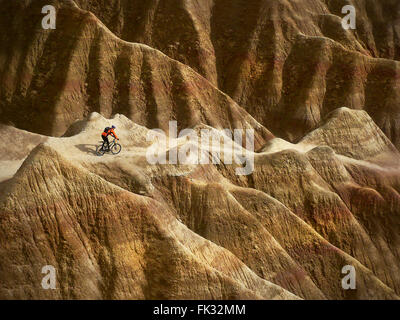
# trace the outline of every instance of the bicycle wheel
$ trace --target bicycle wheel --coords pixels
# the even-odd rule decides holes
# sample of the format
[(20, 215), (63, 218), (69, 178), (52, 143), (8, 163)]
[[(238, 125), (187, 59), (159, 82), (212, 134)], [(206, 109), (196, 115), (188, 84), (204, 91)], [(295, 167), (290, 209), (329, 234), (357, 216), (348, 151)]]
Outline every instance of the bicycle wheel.
[(103, 149), (103, 145), (98, 145), (100, 146), (97, 146), (96, 150), (96, 154), (99, 156), (103, 156), (106, 151)]
[(117, 143), (115, 144), (111, 147), (111, 151), (113, 155), (114, 153), (114, 155), (120, 153), (120, 152), (122, 148), (120, 144)]

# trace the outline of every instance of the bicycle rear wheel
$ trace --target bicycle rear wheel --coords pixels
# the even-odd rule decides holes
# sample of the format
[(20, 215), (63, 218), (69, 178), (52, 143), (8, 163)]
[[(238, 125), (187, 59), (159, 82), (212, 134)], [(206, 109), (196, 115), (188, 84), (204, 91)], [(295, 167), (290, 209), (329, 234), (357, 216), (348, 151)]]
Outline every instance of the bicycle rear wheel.
[(96, 150), (96, 154), (99, 156), (103, 156), (106, 151), (104, 150), (103, 145), (98, 145), (100, 146), (97, 146)]
[(117, 143), (115, 144), (111, 147), (111, 151), (113, 155), (114, 153), (114, 155), (120, 153), (120, 152), (122, 148), (120, 144)]

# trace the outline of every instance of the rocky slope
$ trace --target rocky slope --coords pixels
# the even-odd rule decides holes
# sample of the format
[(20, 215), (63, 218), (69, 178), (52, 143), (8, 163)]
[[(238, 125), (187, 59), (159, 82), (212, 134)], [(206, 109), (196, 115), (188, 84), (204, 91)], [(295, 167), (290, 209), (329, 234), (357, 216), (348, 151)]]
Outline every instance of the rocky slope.
[[(74, 123), (68, 131), (69, 137), (49, 138), (33, 150), (13, 178), (5, 183), (0, 201), (1, 214), (1, 297), (6, 298), (194, 298), (221, 299), (225, 298), (290, 299), (298, 297), (308, 299), (397, 299), (400, 287), (399, 270), (399, 206), (400, 154), (365, 112), (340, 109), (331, 114), (323, 126), (308, 135), (298, 144), (294, 145), (277, 138), (270, 141), (255, 157), (255, 172), (250, 176), (235, 176), (234, 165), (151, 165), (146, 161), (147, 129), (120, 115), (111, 119), (120, 129), (124, 148), (120, 155), (99, 157), (94, 154), (98, 128), (110, 122), (98, 114), (92, 114), (87, 120)], [(58, 271), (58, 289), (50, 292), (39, 288), (41, 265), (53, 264)], [(357, 270), (357, 290), (344, 291), (341, 286), (341, 267), (352, 264)], [(367, 137), (370, 143), (357, 153), (351, 143)], [(370, 123), (362, 128), (359, 123)], [(15, 136), (24, 134), (16, 131)]]
[[(201, 121), (211, 125), (220, 124), (214, 117), (227, 117), (221, 114), (228, 108), (237, 108), (233, 101), (217, 90), (216, 86), (249, 112), (256, 120), (277, 135), (295, 141), (314, 128), (327, 113), (339, 107), (365, 109), (394, 144), (399, 147), (399, 107), (400, 8), (397, 0), (364, 0), (360, 1), (330, 0), (272, 1), (268, 0), (234, 1), (214, 0), (132, 1), (128, 0), (52, 1), (58, 9), (57, 31), (43, 30), (41, 26), (41, 7), (50, 1), (3, 1), (1, 2), (2, 22), (0, 41), (3, 48), (0, 58), (1, 88), (0, 94), (2, 118), (21, 128), (46, 134), (61, 135), (74, 120), (95, 111), (108, 115), (119, 112), (142, 124), (160, 128), (167, 117), (186, 116), (180, 121), (191, 124)], [(346, 31), (341, 27), (342, 7), (350, 3), (357, 8), (357, 28), (353, 31)], [(120, 42), (108, 30), (98, 24), (98, 17), (115, 35), (129, 42), (146, 44), (163, 52), (175, 61), (147, 47)], [(177, 60), (194, 69), (197, 73), (177, 63)]]
[[(400, 56), (399, 3), (394, 0), (308, 0), (286, 1), (167, 0), (14, 1), (0, 0), (0, 130), (8, 148), (0, 157), (0, 299), (396, 299), (400, 298), (400, 200), (399, 61)], [(220, 135), (219, 129), (255, 129), (255, 153), (236, 145), (227, 152), (215, 153), (215, 145), (205, 146), (182, 138), (171, 140), (168, 152), (194, 145), (209, 159), (223, 160), (230, 154), (254, 159), (254, 171), (249, 176), (237, 176), (238, 164), (150, 164), (146, 157), (149, 129), (160, 128), (167, 132), (169, 120), (177, 120), (178, 128), (210, 129), (214, 138)], [(115, 123), (124, 150), (116, 156), (94, 154), (102, 128)], [(340, 25), (341, 7), (352, 2), (357, 8), (357, 30), (345, 32)], [(57, 30), (41, 29), (41, 7), (52, 3), (57, 9)], [(43, 290), (40, 285), (43, 265), (53, 265), (57, 271), (57, 290)], [(356, 268), (357, 290), (343, 290), (341, 269), (348, 264)]]
[(13, 21), (4, 20), (3, 23), (13, 26), (12, 33), (3, 34), (3, 41), (8, 43), (1, 55), (0, 68), (2, 76), (0, 94), (2, 119), (20, 128), (49, 135), (62, 135), (71, 123), (94, 110), (108, 116), (117, 112), (123, 113), (138, 123), (153, 128), (168, 129), (168, 120), (177, 119), (180, 129), (203, 123), (218, 128), (253, 128), (257, 130), (259, 144), (273, 136), (231, 99), (190, 68), (145, 45), (124, 42), (117, 38), (92, 14), (81, 10), (68, 1), (54, 3), (58, 10), (57, 30), (41, 30), (41, 9), (45, 1), (7, 2), (0, 6), (6, 15), (7, 11), (18, 12)]
[[(127, 41), (145, 43), (190, 66), (231, 97), (261, 123), (277, 134), (294, 141), (316, 127), (321, 119), (332, 110), (341, 107), (365, 109), (396, 146), (400, 146), (399, 124), (400, 34), (400, 3), (396, 0), (305, 0), (285, 1), (255, 0), (245, 1), (207, 0), (135, 1), (125, 0), (103, 1), (77, 1), (79, 7), (94, 13), (116, 34)], [(341, 27), (342, 7), (350, 4), (355, 6), (357, 15), (356, 30), (347, 32)]]
[[(288, 292), (260, 278), (230, 252), (198, 236), (176, 220), (168, 210), (152, 199), (136, 195), (120, 188), (81, 168), (76, 167), (49, 147), (40, 144), (25, 162), (8, 186), (2, 199), (1, 231), (2, 253), (0, 294), (2, 298), (24, 299), (28, 298), (99, 299), (177, 299), (181, 298), (218, 299), (285, 299), (297, 297)], [(41, 281), (40, 269), (48, 263), (57, 268), (59, 287), (54, 291), (47, 291), (34, 284)]]

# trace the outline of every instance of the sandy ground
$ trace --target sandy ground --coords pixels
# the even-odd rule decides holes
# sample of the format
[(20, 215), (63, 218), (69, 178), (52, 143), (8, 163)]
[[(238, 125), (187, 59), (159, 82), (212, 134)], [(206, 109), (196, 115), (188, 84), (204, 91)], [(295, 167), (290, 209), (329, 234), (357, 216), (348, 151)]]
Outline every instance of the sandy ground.
[(4, 161), (0, 161), (0, 182), (2, 182), (11, 179), (20, 167), (24, 160), (24, 159), (20, 160), (14, 160)]

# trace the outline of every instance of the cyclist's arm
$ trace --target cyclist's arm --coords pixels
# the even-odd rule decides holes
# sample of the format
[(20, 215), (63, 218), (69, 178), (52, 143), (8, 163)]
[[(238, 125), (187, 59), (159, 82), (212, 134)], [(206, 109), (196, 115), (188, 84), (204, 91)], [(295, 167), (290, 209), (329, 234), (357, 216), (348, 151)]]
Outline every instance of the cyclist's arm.
[(111, 133), (113, 137), (117, 139), (118, 141), (118, 138), (114, 131), (111, 132)]

